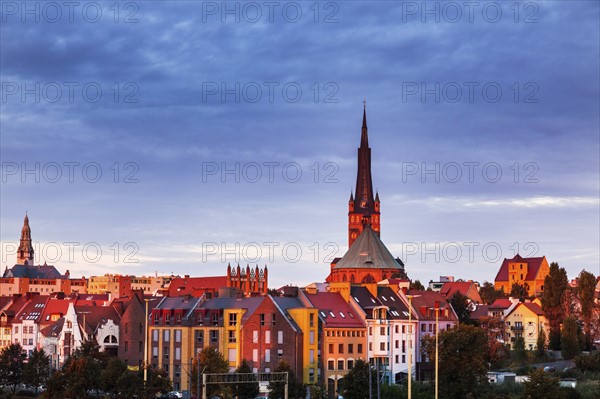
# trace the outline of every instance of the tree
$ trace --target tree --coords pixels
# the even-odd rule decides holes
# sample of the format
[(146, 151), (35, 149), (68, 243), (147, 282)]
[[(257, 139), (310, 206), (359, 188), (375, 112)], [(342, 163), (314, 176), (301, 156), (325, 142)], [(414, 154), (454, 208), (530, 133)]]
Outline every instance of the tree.
[(538, 334), (536, 345), (536, 354), (538, 358), (542, 358), (545, 354), (546, 346), (546, 339), (547, 339), (545, 331), (542, 327)]
[[(222, 354), (214, 346), (208, 346), (200, 351), (198, 358), (194, 360), (192, 368), (191, 379), (192, 382), (198, 382), (198, 369), (200, 374), (209, 373), (229, 373), (229, 364)], [(221, 385), (213, 384), (207, 385), (207, 393), (208, 397), (216, 396), (221, 393), (222, 389)], [(192, 383), (192, 393), (198, 396), (198, 390), (197, 383)]]
[(497, 368), (501, 368), (509, 357), (510, 353), (504, 342), (505, 329), (504, 322), (501, 317), (484, 317), (479, 320), (479, 326), (486, 335), (488, 339), (488, 357), (492, 367)]
[(369, 372), (370, 364), (359, 358), (354, 364), (353, 368), (349, 370), (344, 379), (342, 389), (344, 393), (343, 396), (347, 399), (360, 399), (369, 398), (369, 385), (374, 389), (377, 383), (377, 377), (375, 372), (371, 372), (371, 384), (369, 384)]
[(44, 392), (44, 397), (48, 399), (61, 398), (65, 397), (64, 393), (67, 382), (67, 377), (62, 370), (58, 370), (52, 374), (46, 383), (46, 389)]
[(555, 350), (560, 349), (560, 338), (561, 340), (560, 326), (563, 316), (563, 305), (565, 298), (565, 292), (568, 286), (568, 280), (566, 270), (559, 267), (558, 263), (552, 262), (550, 266), (549, 272), (544, 281), (544, 290), (541, 297), (542, 307), (549, 321), (550, 326), (549, 343), (550, 349)]
[(30, 385), (34, 386), (36, 395), (38, 394), (38, 388), (45, 383), (49, 379), (51, 367), (50, 364), (51, 359), (42, 349), (38, 350), (36, 347), (29, 357), (28, 361), (25, 366), (23, 375), (25, 380)]
[(412, 280), (409, 285), (409, 290), (417, 290), (421, 291), (425, 290), (425, 288), (421, 282), (419, 281), (421, 280), (416, 280), (413, 282)]
[[(488, 360), (487, 356), (488, 350), (488, 338), (482, 329), (478, 327), (464, 324), (460, 324), (450, 330), (440, 331), (439, 336), (439, 375), (440, 391), (445, 393), (449, 398), (465, 398), (469, 395), (477, 396), (486, 386), (487, 382)], [(430, 360), (434, 358), (435, 345), (430, 345), (428, 356)]]
[(505, 298), (506, 296), (502, 289), (496, 289), (492, 283), (486, 281), (480, 288), (479, 293), (483, 303), (489, 305), (493, 303), (497, 299)]
[(514, 342), (513, 351), (515, 359), (520, 363), (522, 363), (526, 358), (527, 353), (525, 347), (525, 342), (523, 337), (520, 336), (516, 337), (516, 338)]
[(591, 322), (594, 303), (594, 296), (596, 283), (596, 279), (593, 274), (584, 270), (579, 273), (578, 282), (576, 290), (579, 301), (581, 305), (581, 313), (585, 328), (585, 349), (590, 350), (592, 345)]
[(541, 369), (533, 369), (529, 375), (529, 381), (523, 382), (523, 388), (522, 399), (543, 399), (560, 397), (559, 384), (559, 379), (552, 376)]
[(15, 394), (17, 386), (22, 382), (25, 364), (24, 363), (26, 357), (20, 344), (16, 343), (2, 349), (0, 353), (0, 385), (12, 387), (13, 394)]
[[(304, 398), (306, 395), (306, 390), (302, 382), (297, 380), (296, 374), (289, 364), (284, 360), (282, 360), (274, 371), (277, 372), (288, 372), (288, 395), (289, 399), (293, 399)], [(270, 397), (276, 399), (280, 399), (284, 398), (284, 383), (275, 383), (271, 382), (268, 387), (271, 391)]]
[[(161, 369), (149, 368), (147, 374), (147, 380), (145, 392), (145, 397), (149, 399), (154, 398), (160, 393), (165, 394), (173, 390), (172, 384), (166, 372)], [(143, 371), (141, 371), (137, 374), (142, 377), (142, 387), (143, 385)]]
[(127, 370), (116, 380), (116, 386), (120, 396), (125, 398), (144, 397), (143, 371), (135, 371)]
[[(241, 383), (239, 384), (235, 384), (233, 391), (234, 396), (235, 396), (239, 399), (254, 399), (258, 395), (259, 391), (259, 387), (258, 383)], [(240, 365), (235, 371), (235, 373), (252, 373), (252, 369), (249, 363), (244, 359)]]
[(561, 352), (562, 356), (566, 361), (573, 358), (580, 353), (580, 349), (579, 328), (577, 321), (573, 316), (569, 316), (564, 319), (563, 326), (561, 336)]
[(474, 324), (474, 323), (470, 316), (469, 298), (458, 291), (456, 291), (449, 301), (452, 307), (456, 313), (458, 317), (460, 323)]
[(81, 348), (77, 349), (74, 354), (67, 359), (63, 366), (63, 370), (66, 376), (66, 394), (83, 398), (87, 396), (88, 391), (100, 388), (100, 374), (102, 369), (100, 361), (97, 357), (97, 350), (86, 344)]
[(105, 392), (112, 393), (116, 395), (118, 391), (117, 383), (120, 377), (124, 374), (127, 369), (127, 367), (123, 361), (116, 357), (114, 357), (109, 359), (107, 365), (102, 369), (101, 374), (101, 384), (102, 388)]
[(516, 298), (518, 298), (520, 302), (524, 302), (525, 300), (529, 298), (529, 295), (527, 287), (518, 283), (514, 283), (511, 288), (510, 296)]

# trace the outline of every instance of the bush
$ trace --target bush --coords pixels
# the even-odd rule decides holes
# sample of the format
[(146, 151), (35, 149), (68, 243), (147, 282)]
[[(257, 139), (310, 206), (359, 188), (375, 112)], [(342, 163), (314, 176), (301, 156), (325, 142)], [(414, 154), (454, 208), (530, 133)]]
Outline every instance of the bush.
[(582, 395), (574, 388), (568, 387), (561, 387), (560, 390), (561, 395), (560, 396), (561, 399), (581, 399)]
[(574, 361), (577, 367), (583, 371), (600, 371), (600, 352), (596, 352), (591, 354), (581, 354), (575, 357)]
[(588, 382), (579, 382), (577, 386), (577, 390), (581, 395), (581, 399), (598, 399), (600, 396), (600, 386), (598, 381), (592, 381)]

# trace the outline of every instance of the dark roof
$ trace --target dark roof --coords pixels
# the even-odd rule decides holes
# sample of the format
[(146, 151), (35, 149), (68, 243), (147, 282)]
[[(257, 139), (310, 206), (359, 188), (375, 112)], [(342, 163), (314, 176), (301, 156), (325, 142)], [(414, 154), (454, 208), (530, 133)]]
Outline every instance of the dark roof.
[(403, 268), (389, 251), (374, 231), (367, 225), (363, 231), (349, 249), (339, 262), (335, 265), (334, 269), (362, 268), (395, 268), (403, 270)]
[(3, 277), (15, 277), (19, 278), (42, 279), (61, 279), (66, 277), (62, 276), (55, 267), (51, 265), (24, 265), (16, 264), (10, 269), (7, 268), (4, 273)]
[(524, 258), (517, 254), (514, 258), (510, 259), (505, 258), (495, 279), (495, 281), (508, 281), (508, 264), (518, 262), (527, 263), (528, 267), (527, 266), (528, 272), (525, 280), (530, 281), (535, 279), (545, 257), (546, 256), (540, 257)]
[(75, 306), (75, 310), (77, 314), (77, 319), (79, 324), (82, 325), (85, 318), (85, 330), (87, 334), (93, 334), (99, 326), (105, 324), (110, 318), (117, 326), (120, 321), (120, 317), (116, 310), (111, 306)]
[(391, 319), (408, 319), (409, 317), (408, 308), (402, 301), (398, 295), (390, 287), (384, 286), (378, 286), (378, 300), (383, 304), (389, 308), (388, 313), (388, 317)]
[(46, 337), (55, 337), (59, 336), (59, 335), (62, 330), (64, 324), (65, 318), (61, 317), (54, 322), (41, 330), (41, 334)]
[(200, 305), (201, 308), (212, 309), (245, 309), (246, 311), (242, 318), (242, 324), (252, 315), (265, 299), (265, 297), (246, 297), (242, 298), (224, 297), (205, 299)]
[[(367, 288), (363, 286), (351, 286), (351, 295), (359, 306), (364, 310), (371, 309), (375, 307), (386, 306), (381, 303), (379, 299), (373, 296)], [(371, 318), (370, 312), (367, 312), (367, 318)]]
[(32, 297), (28, 303), (17, 313), (15, 319), (19, 321), (30, 320), (37, 322), (40, 320), (45, 307), (46, 302), (49, 300), (49, 296), (45, 295), (37, 295)]

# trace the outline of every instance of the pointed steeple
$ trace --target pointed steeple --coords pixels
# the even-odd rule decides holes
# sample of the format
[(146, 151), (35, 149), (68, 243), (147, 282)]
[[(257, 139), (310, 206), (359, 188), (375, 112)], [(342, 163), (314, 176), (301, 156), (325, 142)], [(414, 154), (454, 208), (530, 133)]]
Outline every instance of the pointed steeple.
[(363, 112), (363, 117), (360, 147), (358, 149), (358, 158), (356, 188), (353, 196), (351, 193), (349, 207), (349, 225), (348, 230), (350, 246), (363, 230), (365, 226), (370, 225), (378, 236), (380, 232), (380, 211), (379, 196), (375, 200), (372, 181), (371, 168), (371, 148), (369, 147), (367, 122), (366, 117), (366, 101), (364, 101)]
[(21, 264), (34, 265), (34, 252), (32, 244), (31, 235), (31, 229), (29, 225), (29, 221), (27, 213), (26, 213), (21, 233), (20, 244), (17, 253), (17, 264)]
[(363, 148), (367, 148), (369, 147), (368, 140), (368, 132), (366, 116), (366, 101), (367, 100), (363, 101), (364, 106), (363, 113), (362, 131), (361, 138), (361, 143), (360, 147)]
[(352, 191), (351, 191), (350, 195), (349, 202), (354, 202), (354, 199)]

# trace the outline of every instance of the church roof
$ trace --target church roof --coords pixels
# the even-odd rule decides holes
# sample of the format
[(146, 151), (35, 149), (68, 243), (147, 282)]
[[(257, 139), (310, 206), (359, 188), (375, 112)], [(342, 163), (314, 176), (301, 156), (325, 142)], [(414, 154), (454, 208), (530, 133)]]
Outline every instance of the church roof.
[(16, 277), (20, 278), (41, 279), (60, 279), (65, 278), (58, 271), (54, 266), (45, 264), (36, 266), (30, 265), (25, 265), (17, 264), (10, 268), (5, 270), (3, 277)]
[(395, 268), (403, 270), (403, 268), (394, 257), (373, 230), (367, 225), (363, 231), (349, 249), (339, 262), (335, 265), (334, 269), (365, 268), (379, 269), (384, 268)]

